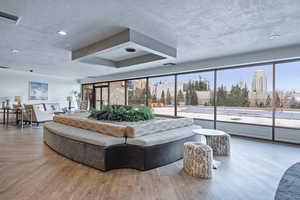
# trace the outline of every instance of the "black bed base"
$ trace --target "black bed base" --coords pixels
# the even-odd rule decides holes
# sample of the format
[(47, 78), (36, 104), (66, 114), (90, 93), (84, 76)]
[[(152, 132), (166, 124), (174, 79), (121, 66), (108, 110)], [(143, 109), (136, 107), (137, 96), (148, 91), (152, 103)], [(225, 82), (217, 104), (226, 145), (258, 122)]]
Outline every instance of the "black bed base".
[(172, 163), (182, 158), (183, 156), (183, 144), (188, 141), (196, 141), (196, 135), (186, 138), (167, 143), (150, 146), (142, 146), (127, 144), (120, 144), (107, 147), (100, 146), (74, 140), (54, 133), (45, 128), (44, 129), (44, 142), (52, 149), (58, 153), (72, 160), (86, 165), (103, 171), (107, 171), (112, 169), (129, 168), (145, 171)]

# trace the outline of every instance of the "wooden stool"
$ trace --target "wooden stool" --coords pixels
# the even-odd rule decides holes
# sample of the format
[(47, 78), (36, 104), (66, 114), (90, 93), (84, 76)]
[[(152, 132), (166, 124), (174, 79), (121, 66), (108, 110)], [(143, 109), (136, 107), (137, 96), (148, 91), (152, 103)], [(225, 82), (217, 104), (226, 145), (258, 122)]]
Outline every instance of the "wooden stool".
[(202, 143), (194, 142), (186, 142), (188, 143), (184, 143), (184, 158), (183, 163), (185, 172), (192, 176), (201, 178), (205, 178), (207, 179), (212, 177), (212, 170), (213, 160), (212, 149), (207, 145)]

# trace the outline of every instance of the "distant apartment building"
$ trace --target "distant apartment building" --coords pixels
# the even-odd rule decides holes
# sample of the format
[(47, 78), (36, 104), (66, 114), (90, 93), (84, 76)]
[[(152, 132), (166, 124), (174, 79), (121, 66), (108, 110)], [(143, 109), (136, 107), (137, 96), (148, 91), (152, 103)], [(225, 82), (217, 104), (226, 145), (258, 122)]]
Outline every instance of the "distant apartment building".
[[(160, 98), (163, 90), (166, 96), (168, 89), (172, 98), (172, 102), (174, 102), (175, 89), (174, 84), (174, 83), (159, 82), (153, 84), (149, 83), (149, 87), (151, 95), (155, 95), (158, 98)], [(198, 104), (201, 105), (209, 105), (211, 102), (212, 97), (213, 99), (213, 93), (210, 91), (196, 91), (196, 92), (198, 99)], [(186, 93), (184, 89), (184, 84), (180, 82), (178, 82), (177, 85), (177, 91), (181, 91), (185, 97)], [(184, 104), (184, 102), (180, 102), (178, 103)]]
[(256, 92), (258, 94), (265, 94), (267, 91), (267, 76), (264, 70), (256, 70), (254, 73), (252, 83), (252, 92)]
[[(174, 84), (173, 82), (158, 82), (153, 84), (149, 83), (149, 87), (150, 93), (153, 97), (154, 94), (157, 98), (160, 98), (162, 94), (163, 90), (166, 96), (168, 89), (172, 98), (172, 102), (174, 102), (175, 89)], [(183, 84), (181, 83), (177, 83), (178, 92), (179, 90), (183, 91)]]
[(201, 105), (210, 105), (211, 101), (212, 103), (213, 96), (213, 92), (211, 91), (196, 91), (196, 92), (198, 99), (198, 104)]
[(294, 104), (299, 104), (300, 102), (300, 93), (298, 93), (294, 91), (276, 91), (276, 93), (278, 96), (280, 101), (277, 103), (277, 107), (289, 108), (294, 106)]
[(268, 95), (271, 101), (272, 93), (270, 92), (269, 94), (268, 89), (268, 83), (267, 76), (264, 70), (256, 70), (253, 75), (252, 83), (251, 87), (250, 96), (249, 94), (250, 104), (252, 106), (266, 106), (264, 105), (269, 104), (272, 102), (267, 102), (268, 97)]
[[(125, 82), (121, 81), (117, 81), (119, 82), (111, 82), (110, 85), (110, 104), (117, 105), (124, 105), (125, 103), (125, 97), (124, 99), (125, 93)], [(102, 96), (104, 94), (103, 92)]]
[(133, 89), (145, 89), (147, 84), (147, 83), (146, 79), (140, 79), (138, 80), (137, 81), (136, 88)]

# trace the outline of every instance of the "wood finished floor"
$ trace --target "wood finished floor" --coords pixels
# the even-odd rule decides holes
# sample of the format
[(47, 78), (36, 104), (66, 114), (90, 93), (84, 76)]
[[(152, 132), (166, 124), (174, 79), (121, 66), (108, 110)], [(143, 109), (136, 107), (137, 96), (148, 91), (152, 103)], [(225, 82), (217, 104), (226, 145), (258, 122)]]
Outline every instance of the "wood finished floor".
[(288, 167), (300, 160), (300, 146), (281, 144), (274, 144), (251, 139), (232, 138), (232, 157), (218, 157), (222, 162), (220, 168), (213, 171), (213, 179), (205, 180), (190, 177), (182, 171), (182, 160), (160, 168), (144, 172), (129, 169), (115, 170), (104, 172), (87, 167), (69, 160), (57, 154), (44, 145), (42, 139), (42, 128), (27, 128), (22, 130), (14, 127), (2, 128), (1, 124), (0, 129), (0, 200), (49, 200), (75, 200), (82, 199), (87, 200), (91, 199), (112, 200), (156, 200), (160, 199), (181, 200), (233, 200), (237, 199), (246, 200), (269, 200), (274, 199), (274, 194), (281, 176)]

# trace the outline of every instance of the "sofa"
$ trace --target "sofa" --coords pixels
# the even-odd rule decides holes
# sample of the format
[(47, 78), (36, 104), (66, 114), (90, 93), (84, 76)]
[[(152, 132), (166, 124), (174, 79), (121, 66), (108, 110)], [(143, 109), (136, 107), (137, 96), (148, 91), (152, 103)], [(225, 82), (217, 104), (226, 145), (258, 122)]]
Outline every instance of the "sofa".
[(26, 123), (26, 121), (30, 122), (31, 120), (31, 116), (29, 110), (32, 111), (32, 122), (38, 124), (44, 122), (52, 121), (54, 116), (57, 114), (61, 114), (66, 112), (62, 109), (60, 107), (59, 103), (41, 103), (39, 104), (24, 104), (24, 108), (26, 108), (26, 112), (23, 113), (23, 118)]
[(43, 103), (44, 109), (47, 113), (53, 114), (57, 114), (57, 113), (59, 114), (64, 113), (68, 110), (64, 109), (61, 108), (59, 103)]
[[(38, 124), (42, 122), (52, 121), (53, 119), (54, 114), (45, 111), (44, 106), (43, 104), (25, 104), (24, 107), (25, 107), (27, 111), (23, 113), (23, 117), (24, 121), (30, 121), (33, 123), (37, 123)], [(31, 117), (29, 111), (29, 110), (32, 111), (32, 121), (31, 121)]]
[(63, 115), (55, 116), (53, 122), (49, 122), (44, 125), (44, 142), (51, 148), (58, 153), (70, 159), (97, 169), (105, 171), (113, 169), (126, 168), (131, 168), (139, 170), (148, 170), (168, 164), (181, 159), (183, 155), (183, 144), (188, 141), (195, 141), (197, 136), (191, 130), (200, 127), (193, 125), (193, 120), (186, 118), (173, 119), (167, 118), (159, 118), (155, 120), (151, 120), (137, 123), (123, 122), (113, 122), (92, 120), (81, 114)]

